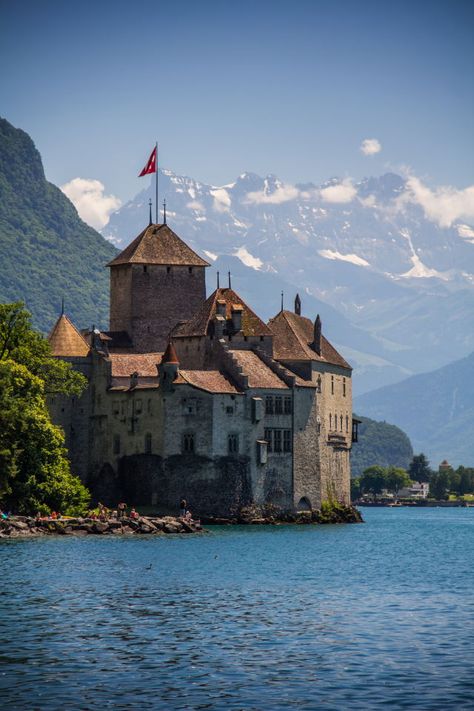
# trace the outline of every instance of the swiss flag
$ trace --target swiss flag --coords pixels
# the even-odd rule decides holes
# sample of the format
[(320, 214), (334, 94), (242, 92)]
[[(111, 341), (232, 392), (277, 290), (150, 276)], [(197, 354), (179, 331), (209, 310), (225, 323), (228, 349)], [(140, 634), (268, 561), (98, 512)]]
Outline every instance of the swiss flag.
[(149, 158), (147, 163), (143, 169), (140, 173), (138, 177), (141, 177), (148, 174), (156, 173), (157, 151), (156, 145)]

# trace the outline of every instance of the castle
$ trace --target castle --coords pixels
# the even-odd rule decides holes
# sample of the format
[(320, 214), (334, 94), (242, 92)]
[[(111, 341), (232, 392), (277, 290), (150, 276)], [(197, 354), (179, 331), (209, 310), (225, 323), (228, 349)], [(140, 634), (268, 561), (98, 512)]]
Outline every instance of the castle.
[(165, 224), (151, 224), (110, 263), (110, 331), (79, 331), (62, 312), (48, 337), (53, 354), (68, 361), (88, 378), (88, 386), (80, 398), (52, 395), (47, 402), (54, 422), (63, 427), (73, 469), (91, 489), (95, 498), (113, 506), (122, 497), (130, 504), (154, 507), (162, 512), (175, 511), (183, 496), (196, 514), (226, 516), (249, 504), (271, 504), (286, 510), (318, 509), (326, 498), (350, 503), (350, 451), (353, 438), (351, 367), (322, 334), (320, 316), (313, 322), (301, 315), (301, 301), (297, 294), (293, 311), (282, 310), (266, 325), (231, 287), (217, 288), (206, 300), (205, 270), (209, 265)]

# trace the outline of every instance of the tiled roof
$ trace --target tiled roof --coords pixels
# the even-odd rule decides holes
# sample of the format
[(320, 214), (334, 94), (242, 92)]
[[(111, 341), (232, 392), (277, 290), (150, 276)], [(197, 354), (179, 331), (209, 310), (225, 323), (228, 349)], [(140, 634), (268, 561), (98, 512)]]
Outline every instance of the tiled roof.
[(282, 311), (268, 322), (274, 335), (273, 348), (274, 358), (278, 360), (297, 361), (311, 360), (330, 363), (350, 369), (351, 367), (329, 342), (325, 337), (321, 335), (321, 356), (311, 347), (314, 337), (314, 325), (310, 319), (288, 311)]
[(65, 314), (61, 314), (57, 320), (48, 337), (53, 356), (85, 357), (88, 355), (90, 348), (87, 342)]
[(248, 306), (236, 292), (229, 288), (220, 288), (215, 291), (206, 301), (198, 312), (188, 321), (182, 324), (178, 325), (172, 334), (173, 337), (194, 336), (208, 335), (211, 322), (215, 315), (217, 307), (217, 301), (226, 302), (226, 319), (231, 319), (232, 313), (232, 306), (239, 305), (243, 306), (242, 313), (242, 332), (244, 336), (271, 336), (271, 331), (268, 327)]
[(166, 224), (150, 224), (121, 253), (107, 265), (112, 266), (135, 263), (142, 264), (179, 265), (207, 267), (208, 263), (197, 254)]
[(124, 377), (128, 377), (133, 373), (137, 372), (140, 377), (158, 377), (157, 365), (161, 362), (163, 353), (132, 354), (123, 354), (113, 353), (109, 356), (112, 368), (112, 377), (117, 378)]
[(235, 394), (239, 392), (233, 384), (219, 371), (181, 370), (179, 372), (182, 379), (189, 384), (206, 391), (214, 393), (226, 393)]
[(246, 350), (232, 350), (231, 352), (233, 357), (242, 368), (242, 375), (248, 376), (248, 384), (250, 388), (271, 388), (286, 389), (287, 385), (263, 362), (255, 352)]

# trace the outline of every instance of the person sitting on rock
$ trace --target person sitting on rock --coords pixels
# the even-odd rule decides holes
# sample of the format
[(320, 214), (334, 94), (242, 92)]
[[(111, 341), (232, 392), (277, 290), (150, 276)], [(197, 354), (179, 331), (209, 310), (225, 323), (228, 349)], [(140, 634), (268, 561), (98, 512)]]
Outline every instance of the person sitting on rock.
[(58, 514), (54, 511), (52, 511), (50, 515), (50, 519), (55, 520), (56, 520), (58, 516), (56, 515)]
[(135, 520), (139, 518), (139, 514), (138, 513), (135, 509), (136, 508), (132, 508), (130, 512), (130, 518)]
[(180, 502), (180, 517), (183, 518), (186, 516), (187, 503), (185, 499), (183, 497)]
[(119, 519), (124, 518), (126, 515), (126, 510), (127, 506), (125, 502), (120, 502), (117, 507), (117, 515)]
[(192, 514), (190, 510), (187, 510), (185, 514), (184, 518), (187, 523), (189, 523), (193, 521), (192, 516)]

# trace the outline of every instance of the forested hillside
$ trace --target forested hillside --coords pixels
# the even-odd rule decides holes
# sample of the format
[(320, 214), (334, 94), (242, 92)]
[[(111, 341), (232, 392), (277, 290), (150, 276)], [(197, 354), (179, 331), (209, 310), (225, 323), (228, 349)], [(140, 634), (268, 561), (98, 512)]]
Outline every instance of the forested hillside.
[(108, 274), (105, 266), (117, 250), (99, 234), (80, 219), (73, 205), (57, 187), (46, 181), (40, 155), (27, 133), (14, 127), (4, 119), (0, 119), (0, 302), (24, 300), (33, 317), (34, 326), (47, 333), (57, 316), (64, 298), (67, 312), (79, 326), (106, 325), (108, 320)]
[(353, 477), (360, 476), (366, 468), (373, 465), (402, 467), (406, 470), (413, 456), (413, 450), (408, 436), (397, 426), (384, 422), (380, 422), (357, 415), (353, 415), (362, 422), (359, 427), (359, 441), (353, 445), (351, 453), (351, 473)]

